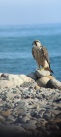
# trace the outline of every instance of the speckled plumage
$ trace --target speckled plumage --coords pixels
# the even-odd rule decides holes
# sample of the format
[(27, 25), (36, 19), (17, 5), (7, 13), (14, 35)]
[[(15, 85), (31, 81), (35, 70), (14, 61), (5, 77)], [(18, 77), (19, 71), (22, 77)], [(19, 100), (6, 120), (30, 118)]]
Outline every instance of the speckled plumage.
[(32, 49), (32, 54), (37, 63), (39, 68), (40, 68), (41, 65), (44, 69), (47, 69), (51, 71), (52, 72), (53, 72), (50, 68), (50, 61), (47, 49), (43, 46), (42, 45), (40, 42), (40, 41), (37, 40), (33, 42), (34, 47)]

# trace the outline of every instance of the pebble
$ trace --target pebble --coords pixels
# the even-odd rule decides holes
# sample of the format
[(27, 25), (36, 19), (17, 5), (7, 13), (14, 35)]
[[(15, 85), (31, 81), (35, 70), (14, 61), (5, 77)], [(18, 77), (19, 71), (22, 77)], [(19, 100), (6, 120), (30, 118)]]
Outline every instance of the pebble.
[(0, 116), (0, 121), (1, 123), (5, 122), (5, 118), (1, 115)]
[(30, 122), (22, 124), (22, 127), (26, 129), (27, 130), (36, 130), (37, 127), (36, 126), (33, 122)]
[(25, 131), (30, 134), (32, 133), (37, 135), (38, 136), (40, 134), (44, 137), (45, 134), (49, 136), (52, 131), (53, 134), (53, 124), (58, 133), (58, 129), (60, 129), (61, 128), (60, 123), (61, 125), (61, 91), (58, 89), (54, 89), (39, 87), (39, 85), (36, 89), (36, 82), (35, 85), (33, 80), (33, 85), (32, 87), (32, 82), (26, 83), (26, 82), (21, 85), (23, 86), (16, 85), (18, 86), (12, 87), (14, 86), (10, 87), (0, 88), (0, 123), (2, 124), (4, 123), (6, 125), (14, 125), (24, 129), (24, 131)]

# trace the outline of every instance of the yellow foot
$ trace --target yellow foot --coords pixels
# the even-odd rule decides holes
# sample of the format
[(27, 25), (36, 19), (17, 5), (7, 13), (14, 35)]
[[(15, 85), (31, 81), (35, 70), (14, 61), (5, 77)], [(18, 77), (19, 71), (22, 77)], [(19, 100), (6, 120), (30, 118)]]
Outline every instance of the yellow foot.
[(44, 68), (40, 68), (40, 71), (44, 70)]

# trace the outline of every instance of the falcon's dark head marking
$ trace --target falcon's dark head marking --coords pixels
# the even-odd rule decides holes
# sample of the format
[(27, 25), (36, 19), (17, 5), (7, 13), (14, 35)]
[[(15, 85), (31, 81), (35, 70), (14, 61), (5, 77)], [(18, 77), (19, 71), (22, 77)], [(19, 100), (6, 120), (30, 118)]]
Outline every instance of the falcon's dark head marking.
[(38, 47), (38, 48), (42, 47), (42, 45), (39, 40), (35, 40), (35, 42), (34, 40), (32, 44), (34, 47)]

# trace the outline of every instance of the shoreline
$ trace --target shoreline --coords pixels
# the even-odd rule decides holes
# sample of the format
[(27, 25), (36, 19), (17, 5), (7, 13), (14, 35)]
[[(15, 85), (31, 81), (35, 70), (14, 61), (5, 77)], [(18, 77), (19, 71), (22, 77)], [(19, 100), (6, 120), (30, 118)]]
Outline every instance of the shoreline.
[[(2, 74), (1, 72), (0, 79), (0, 133), (1, 137), (22, 137), (31, 137), (35, 136), (35, 137), (39, 136), (48, 137), (52, 137), (52, 136), (56, 137), (61, 135), (61, 90), (57, 89), (46, 88), (44, 87), (40, 87), (34, 79), (36, 79), (36, 75), (35, 74), (34, 76), (32, 72), (29, 76), (22, 75), (24, 74), (19, 75), (7, 74)], [(30, 76), (31, 74), (31, 77), (28, 77)], [(45, 75), (44, 72), (43, 74)], [(31, 78), (32, 77), (34, 78)]]

